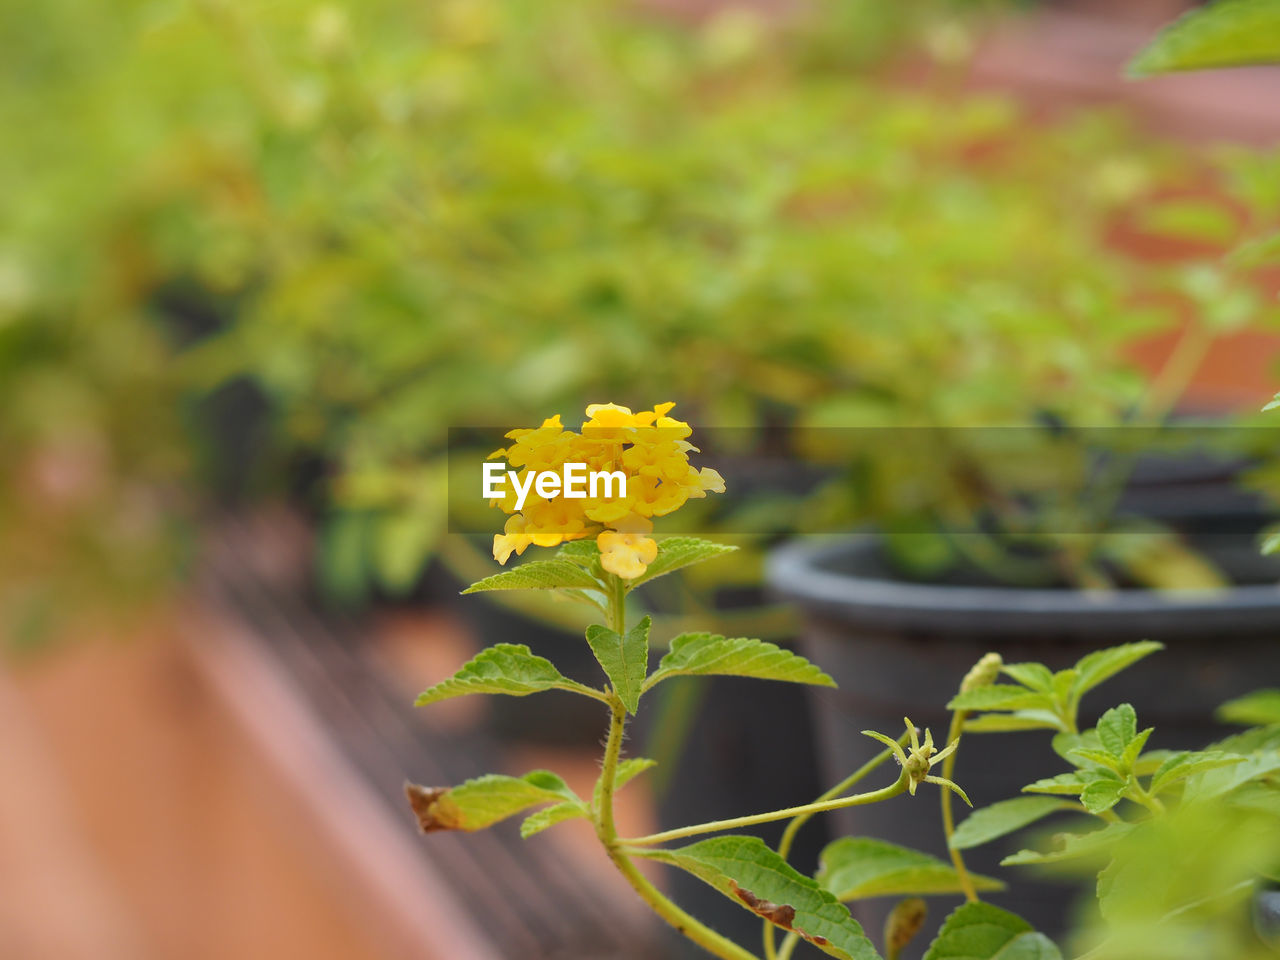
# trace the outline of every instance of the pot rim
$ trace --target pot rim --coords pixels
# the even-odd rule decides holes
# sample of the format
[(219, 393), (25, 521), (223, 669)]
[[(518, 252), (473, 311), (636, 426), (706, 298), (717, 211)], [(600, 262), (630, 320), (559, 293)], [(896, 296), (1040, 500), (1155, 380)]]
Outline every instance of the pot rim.
[(818, 536), (790, 542), (774, 550), (767, 559), (766, 580), (772, 594), (799, 604), (806, 613), (849, 624), (947, 632), (1066, 634), (1132, 634), (1135, 640), (1146, 634), (1202, 634), (1219, 626), (1235, 633), (1274, 631), (1280, 641), (1280, 584), (1260, 584), (1169, 592), (1135, 589), (1093, 593), (1076, 589), (954, 585), (914, 582), (836, 572), (826, 565), (840, 555), (864, 555), (879, 547), (882, 538), (875, 533)]

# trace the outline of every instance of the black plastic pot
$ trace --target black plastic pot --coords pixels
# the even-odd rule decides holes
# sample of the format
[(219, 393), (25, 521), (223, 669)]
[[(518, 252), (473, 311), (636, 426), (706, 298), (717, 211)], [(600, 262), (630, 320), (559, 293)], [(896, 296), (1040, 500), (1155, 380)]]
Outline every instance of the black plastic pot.
[[(804, 618), (802, 651), (834, 676), (840, 689), (814, 691), (811, 698), (827, 780), (839, 780), (879, 748), (859, 732), (870, 728), (892, 735), (902, 731), (904, 716), (944, 740), (949, 720), (944, 708), (966, 671), (983, 653), (994, 649), (1008, 662), (1037, 660), (1059, 670), (1100, 647), (1143, 639), (1161, 640), (1168, 649), (1110, 680), (1084, 700), (1082, 723), (1111, 705), (1128, 700), (1135, 706), (1142, 726), (1156, 727), (1150, 748), (1197, 748), (1228, 733), (1211, 718), (1222, 701), (1280, 680), (1280, 562), (1259, 556), (1254, 535), (1221, 533), (1234, 524), (1204, 521), (1198, 527), (1212, 532), (1196, 544), (1241, 586), (1215, 592), (1158, 593), (1137, 589), (1100, 594), (1069, 590), (915, 583), (896, 580), (877, 536), (820, 538), (783, 547), (772, 556), (767, 577), (774, 591), (798, 603)], [(1023, 784), (1063, 771), (1044, 732), (970, 736), (961, 750), (955, 777), (978, 807), (1018, 795)], [(920, 795), (836, 814), (837, 834), (871, 835), (946, 856), (935, 788)], [(990, 898), (1052, 934), (1064, 928), (1073, 899), (1063, 887), (1038, 878), (1026, 868), (1000, 868), (997, 861), (1023, 844), (1012, 838), (970, 851), (966, 858), (974, 869), (1004, 878), (1012, 889)], [(871, 901), (856, 905), (854, 911), (872, 931), (877, 930), (891, 903)], [(874, 784), (886, 782), (896, 774), (888, 769)]]

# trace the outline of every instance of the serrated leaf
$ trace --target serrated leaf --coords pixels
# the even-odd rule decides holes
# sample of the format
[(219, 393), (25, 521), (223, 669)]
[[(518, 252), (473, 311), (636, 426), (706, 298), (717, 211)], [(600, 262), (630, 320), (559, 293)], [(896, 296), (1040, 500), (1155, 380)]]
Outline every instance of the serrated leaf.
[(1132, 705), (1125, 703), (1106, 711), (1099, 720), (1096, 727), (1100, 743), (1105, 750), (1117, 759), (1123, 756), (1125, 750), (1129, 744), (1137, 735), (1136, 713)]
[(950, 846), (954, 849), (968, 849), (1013, 832), (1058, 811), (1076, 809), (1072, 803), (1059, 800), (1051, 796), (1027, 796), (1001, 801), (976, 811), (957, 827), (951, 839)]
[(1101, 778), (1092, 781), (1086, 785), (1080, 797), (1081, 802), (1090, 813), (1097, 814), (1101, 813), (1116, 805), (1123, 796), (1126, 788), (1126, 782)]
[(1072, 696), (1077, 700), (1085, 693), (1139, 660), (1163, 648), (1163, 644), (1150, 640), (1116, 646), (1085, 655), (1076, 665), (1077, 677)]
[(1056, 672), (1053, 676), (1051, 684), (1051, 691), (1058, 702), (1064, 704), (1069, 703), (1079, 677), (1078, 671), (1073, 667)]
[(535, 770), (519, 778), (494, 774), (473, 779), (455, 787), (428, 788), (412, 784), (406, 785), (406, 794), (423, 833), (445, 830), (475, 831), (489, 826), (532, 806), (559, 801), (581, 802), (558, 775), (545, 770)]
[(1258, 727), (1233, 734), (1207, 746), (1206, 749), (1210, 749), (1239, 754), (1249, 754), (1263, 751), (1280, 750), (1280, 724)]
[(645, 690), (672, 676), (697, 675), (725, 675), (827, 686), (835, 686), (835, 682), (818, 667), (803, 657), (771, 643), (751, 638), (731, 638), (709, 633), (685, 633), (672, 640), (669, 651), (660, 662), (658, 668), (645, 684)]
[(1074, 750), (1088, 749), (1093, 750), (1101, 750), (1101, 744), (1095, 730), (1090, 729), (1079, 733), (1073, 733), (1065, 731), (1054, 736), (1051, 743), (1053, 751), (1064, 759), (1068, 759), (1068, 755)]
[(923, 960), (1061, 960), (1061, 954), (1055, 945), (1018, 916), (987, 903), (971, 901), (956, 909), (947, 919), (925, 955)]
[(1061, 729), (1061, 722), (1051, 711), (1027, 710), (1008, 713), (990, 713), (966, 719), (964, 725), (964, 732), (983, 733), (1019, 731), (1038, 729)]
[(1214, 4), (1188, 13), (1167, 26), (1128, 65), (1130, 75), (1138, 77), (1178, 71), (1221, 68), (1280, 62), (1280, 3), (1275, 0), (1220, 0)]
[(985, 687), (980, 687), (960, 693), (947, 702), (947, 710), (1009, 710), (1050, 709), (1053, 703), (1047, 695), (1033, 691), (1021, 686), (1008, 684), (995, 684)]
[(600, 551), (594, 539), (585, 538), (577, 540), (569, 541), (561, 545), (556, 554), (556, 559), (566, 561), (590, 569), (600, 557)]
[(1029, 662), (1029, 663), (1002, 664), (1001, 670), (1020, 684), (1039, 692), (1048, 693), (1052, 691), (1054, 675), (1047, 667), (1039, 663)]
[(615, 631), (601, 625), (593, 625), (587, 628), (586, 639), (596, 658), (609, 678), (615, 691), (631, 714), (636, 712), (648, 669), (650, 616), (646, 616), (621, 638)]
[[(657, 761), (652, 759), (636, 757), (622, 760), (618, 765), (615, 773), (614, 788), (615, 794), (634, 778), (649, 769), (657, 765)], [(594, 795), (595, 802), (598, 806), (600, 800), (600, 793), (603, 781), (598, 778), (595, 786)]]
[(533, 836), (554, 825), (574, 818), (590, 818), (590, 813), (585, 804), (577, 801), (564, 801), (536, 812), (532, 814), (523, 821), (520, 830), (522, 838), (526, 838)]
[(1221, 705), (1216, 712), (1217, 719), (1225, 723), (1233, 723), (1251, 726), (1259, 726), (1280, 723), (1280, 688), (1259, 690), (1227, 702)]
[(691, 537), (670, 537), (658, 541), (658, 552), (653, 562), (649, 564), (641, 576), (629, 582), (629, 589), (684, 567), (734, 551), (737, 547)]
[(1067, 759), (1085, 770), (1086, 774), (1100, 768), (1119, 773), (1121, 762), (1119, 758), (1106, 751), (1100, 750), (1077, 749), (1069, 751)]
[(637, 776), (657, 765), (657, 761), (649, 758), (637, 757), (624, 760), (618, 766), (615, 782), (615, 790), (619, 790)]
[(1157, 793), (1184, 779), (1205, 771), (1232, 765), (1244, 761), (1246, 757), (1215, 751), (1204, 751), (1196, 752), (1184, 751), (1169, 757), (1153, 774), (1149, 788), (1151, 793)]
[(454, 697), (475, 694), (498, 694), (521, 696), (553, 689), (565, 690), (603, 700), (603, 693), (563, 676), (549, 660), (533, 654), (525, 645), (498, 644), (483, 651), (462, 667), (450, 678), (429, 688), (416, 698), (415, 705), (422, 706)]
[[(873, 838), (845, 837), (829, 843), (820, 854), (820, 867), (815, 880), (842, 901), (881, 896), (946, 894), (964, 892), (959, 877), (952, 865), (930, 855)], [(976, 890), (1003, 890), (1003, 883), (993, 878), (971, 874)]]
[(1239, 763), (1200, 772), (1188, 778), (1183, 797), (1185, 802), (1200, 802), (1223, 796), (1252, 781), (1280, 772), (1280, 752), (1272, 752), (1247, 757)]
[[(1242, 786), (1231, 795), (1227, 802), (1235, 808), (1262, 813), (1280, 818), (1280, 786), (1262, 781), (1256, 781)], [(1280, 877), (1272, 876), (1274, 880), (1280, 881)]]
[(846, 907), (814, 880), (799, 873), (758, 837), (724, 836), (706, 840), (680, 849), (637, 851), (640, 855), (676, 866), (696, 876), (745, 908), (784, 929), (790, 930), (828, 954), (846, 960), (880, 960), (877, 951)]
[(1131, 823), (1117, 822), (1086, 834), (1059, 834), (1056, 838), (1056, 849), (1045, 852), (1023, 850), (1002, 860), (1001, 865), (1018, 865), (1054, 863), (1094, 855), (1107, 850), (1133, 828)]
[(1038, 780), (1022, 788), (1023, 792), (1028, 793), (1062, 795), (1078, 795), (1084, 788), (1088, 780), (1078, 771), (1073, 771)]
[(1154, 731), (1154, 728), (1146, 728), (1138, 733), (1126, 746), (1121, 759), (1122, 770), (1131, 771), (1135, 763), (1146, 743)]
[(600, 584), (578, 564), (564, 560), (529, 561), (476, 582), (463, 590), (463, 594), (501, 590), (574, 588), (579, 589), (600, 590)]
[(1164, 749), (1143, 752), (1132, 765), (1132, 772), (1138, 776), (1148, 776), (1154, 774), (1159, 768), (1164, 763), (1179, 752)]

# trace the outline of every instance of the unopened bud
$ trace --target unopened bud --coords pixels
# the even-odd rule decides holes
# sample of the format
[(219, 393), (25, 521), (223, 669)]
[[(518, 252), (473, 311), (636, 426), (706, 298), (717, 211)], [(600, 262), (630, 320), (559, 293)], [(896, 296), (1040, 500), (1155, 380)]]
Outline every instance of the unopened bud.
[(1003, 665), (1002, 657), (998, 653), (990, 652), (981, 657), (965, 676), (960, 687), (961, 693), (984, 687), (991, 686), (996, 680)]

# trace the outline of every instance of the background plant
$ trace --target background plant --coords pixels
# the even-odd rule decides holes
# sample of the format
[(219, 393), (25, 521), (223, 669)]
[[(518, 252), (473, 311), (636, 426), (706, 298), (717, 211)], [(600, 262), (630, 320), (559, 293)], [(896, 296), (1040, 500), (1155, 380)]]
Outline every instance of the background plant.
[[(954, 9), (934, 4), (828, 4), (808, 18), (772, 25), (737, 11), (692, 28), (607, 3), (444, 3), (425, 10), (392, 0), (350, 8), (292, 0), (268, 9), (227, 0), (192, 4), (47, 4), (10, 11), (0, 117), (21, 136), (0, 163), (17, 190), (7, 199), (0, 303), (15, 364), (49, 341), (65, 370), (105, 367), (89, 399), (103, 419), (123, 418), (129, 396), (151, 384), (149, 412), (211, 391), (216, 404), (197, 408), (206, 438), (231, 420), (236, 446), (193, 451), (207, 484), (252, 494), (279, 488), (301, 463), (320, 464), (321, 485), (307, 496), (327, 513), (322, 568), (331, 591), (357, 599), (374, 583), (405, 590), (441, 540), (446, 426), (506, 422), (531, 405), (578, 404), (603, 391), (622, 396), (657, 375), (698, 416), (724, 425), (1029, 423), (1044, 413), (1091, 424), (1120, 422), (1143, 391), (1121, 347), (1139, 332), (1171, 321), (1134, 307), (1134, 296), (1165, 278), (1097, 250), (1110, 218), (1186, 175), (1189, 164), (1100, 114), (1034, 126), (1008, 100), (886, 84), (873, 62), (905, 44), (955, 52), (969, 29)], [(835, 519), (893, 521), (914, 507), (888, 468), (870, 493), (836, 505)], [(175, 455), (171, 432), (140, 428), (114, 459), (126, 476)], [(1223, 218), (1175, 211), (1164, 224), (1217, 235)], [(14, 381), (6, 410), (40, 402)], [(949, 487), (975, 457), (957, 450)], [(1233, 294), (1230, 324), (1253, 315)], [(794, 502), (779, 515), (797, 525)]]

